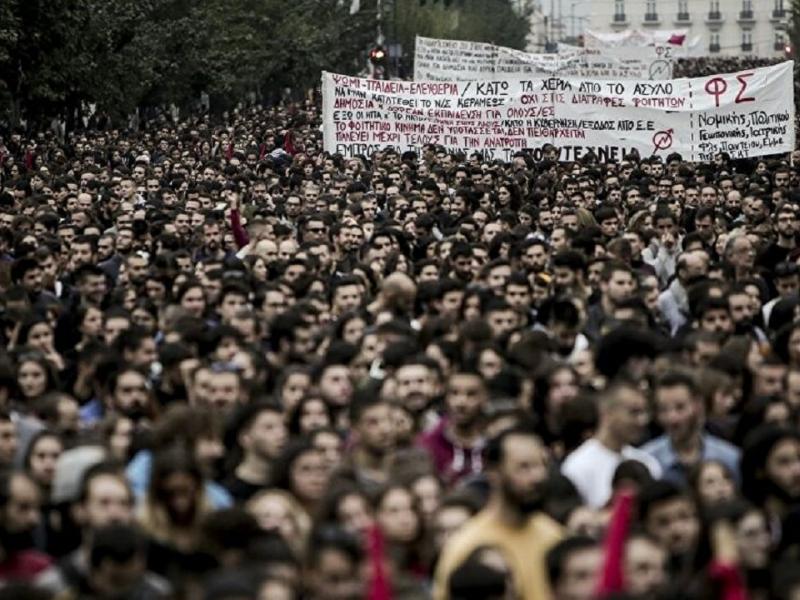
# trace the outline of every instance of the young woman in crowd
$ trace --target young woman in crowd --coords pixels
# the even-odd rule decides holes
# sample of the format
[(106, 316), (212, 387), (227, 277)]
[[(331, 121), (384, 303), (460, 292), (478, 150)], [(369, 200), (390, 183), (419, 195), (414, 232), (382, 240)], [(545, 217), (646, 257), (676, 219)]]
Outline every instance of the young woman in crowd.
[[(309, 599), (463, 598), (467, 590), (524, 598), (662, 597), (674, 588), (686, 599), (792, 598), (798, 583), (800, 484), (800, 331), (797, 320), (800, 239), (800, 153), (753, 158), (746, 149), (697, 157), (663, 148), (652, 156), (623, 149), (616, 155), (567, 141), (500, 154), (438, 146), (364, 148), (356, 157), (324, 149), (320, 105), (309, 100), (242, 106), (223, 114), (140, 112), (138, 129), (96, 119), (57, 135), (20, 129), (0, 136), (0, 302), (4, 351), (0, 360), (0, 584), (56, 577), (68, 593), (103, 598), (106, 581), (154, 581), (154, 597)], [(701, 75), (752, 71), (756, 63), (731, 61), (722, 71), (703, 61)]]

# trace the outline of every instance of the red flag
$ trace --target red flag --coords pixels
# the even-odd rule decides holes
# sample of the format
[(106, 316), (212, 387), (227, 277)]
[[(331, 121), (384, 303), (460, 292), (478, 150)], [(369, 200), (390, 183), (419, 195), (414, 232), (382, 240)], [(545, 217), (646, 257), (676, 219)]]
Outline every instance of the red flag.
[(604, 563), (598, 584), (597, 597), (603, 598), (614, 593), (624, 592), (625, 586), (623, 573), (624, 551), (632, 515), (634, 495), (631, 491), (625, 490), (618, 493), (614, 500), (612, 516), (608, 526), (604, 543)]
[(674, 45), (682, 46), (686, 38), (686, 35), (673, 34), (670, 38), (669, 37), (668, 43)]
[(386, 570), (385, 541), (381, 530), (377, 525), (373, 525), (368, 532), (367, 545), (371, 573), (368, 592), (367, 591), (366, 600), (391, 600), (391, 588)]
[(291, 129), (286, 132), (284, 140), (284, 151), (290, 155), (294, 155), (296, 153), (296, 149), (294, 143), (294, 139), (293, 132)]

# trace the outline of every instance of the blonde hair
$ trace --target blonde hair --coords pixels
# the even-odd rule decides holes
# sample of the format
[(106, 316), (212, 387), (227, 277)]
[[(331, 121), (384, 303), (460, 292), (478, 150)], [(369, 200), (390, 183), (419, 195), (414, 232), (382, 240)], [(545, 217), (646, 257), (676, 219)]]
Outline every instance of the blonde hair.
[(275, 488), (270, 488), (257, 493), (248, 500), (245, 505), (246, 511), (257, 519), (256, 508), (260, 502), (266, 499), (278, 500), (284, 506), (295, 531), (295, 535), (286, 541), (300, 560), (304, 557), (312, 525), (310, 517), (294, 496), (287, 491)]

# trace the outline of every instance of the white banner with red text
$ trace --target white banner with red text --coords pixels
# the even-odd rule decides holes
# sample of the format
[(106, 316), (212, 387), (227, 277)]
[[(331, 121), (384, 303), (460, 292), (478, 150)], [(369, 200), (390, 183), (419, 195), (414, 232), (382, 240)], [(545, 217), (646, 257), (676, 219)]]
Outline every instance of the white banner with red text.
[(544, 144), (553, 144), (560, 148), (559, 161), (574, 161), (592, 152), (602, 162), (618, 160), (635, 149), (641, 156), (679, 154), (688, 161), (710, 161), (717, 152), (727, 152), (733, 159), (789, 152), (795, 148), (795, 111), (793, 99), (793, 62), (789, 61), (777, 65), (727, 74), (663, 81), (606, 81), (560, 77), (437, 82), (375, 80), (322, 73), (324, 150), (345, 156), (366, 155), (391, 147), (401, 151), (418, 151), (426, 144), (441, 146), (450, 152), (481, 153), (484, 157), (507, 160), (521, 150), (539, 151)]

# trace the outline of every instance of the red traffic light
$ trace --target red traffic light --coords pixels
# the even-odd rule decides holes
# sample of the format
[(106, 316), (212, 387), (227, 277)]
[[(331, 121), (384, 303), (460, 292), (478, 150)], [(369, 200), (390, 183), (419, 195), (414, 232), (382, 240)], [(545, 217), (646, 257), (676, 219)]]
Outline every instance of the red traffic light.
[(369, 55), (369, 59), (373, 64), (377, 64), (381, 63), (385, 60), (386, 56), (386, 52), (382, 46), (378, 46), (370, 50)]

